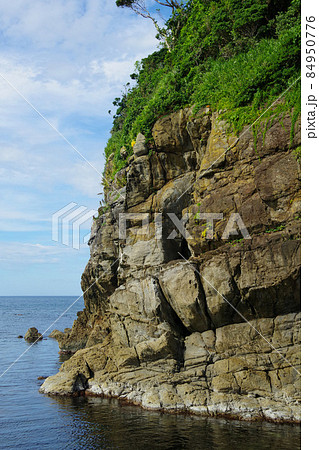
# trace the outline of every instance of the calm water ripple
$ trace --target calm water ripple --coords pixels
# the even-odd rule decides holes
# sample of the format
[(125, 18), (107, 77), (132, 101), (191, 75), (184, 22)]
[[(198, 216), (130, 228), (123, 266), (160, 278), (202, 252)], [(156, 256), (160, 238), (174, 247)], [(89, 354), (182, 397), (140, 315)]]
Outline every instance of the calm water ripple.
[[(300, 427), (288, 425), (277, 425), (266, 423), (250, 423), (192, 416), (174, 415), (146, 411), (133, 406), (122, 406), (115, 400), (96, 398), (52, 398), (37, 393), (42, 381), (36, 380), (40, 376), (47, 376), (57, 372), (62, 361), (58, 354), (58, 345), (53, 339), (46, 339), (33, 346), (0, 380), (0, 423), (0, 449), (145, 449), (201, 449), (292, 450), (300, 448)], [(43, 332), (76, 297), (0, 297), (0, 374), (29, 346), (23, 339), (17, 339), (18, 334), (24, 335), (29, 327), (34, 326)], [(83, 302), (79, 301), (57, 324), (56, 328), (63, 329), (71, 326), (78, 310), (83, 309)]]

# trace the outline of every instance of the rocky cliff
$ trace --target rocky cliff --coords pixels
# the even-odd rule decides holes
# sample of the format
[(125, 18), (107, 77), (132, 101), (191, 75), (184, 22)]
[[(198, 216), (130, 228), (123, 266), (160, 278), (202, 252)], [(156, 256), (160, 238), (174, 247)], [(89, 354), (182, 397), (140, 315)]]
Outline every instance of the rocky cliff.
[[(207, 108), (194, 114), (190, 108), (159, 118), (153, 129), (153, 142), (148, 144), (142, 135), (138, 136), (128, 166), (120, 171), (105, 189), (106, 204), (93, 224), (90, 242), (91, 257), (82, 277), (85, 305), (84, 311), (79, 312), (73, 328), (57, 335), (61, 350), (75, 353), (61, 368), (59, 373), (48, 378), (41, 387), (41, 392), (53, 394), (72, 394), (80, 392), (90, 395), (114, 396), (150, 408), (252, 419), (300, 421), (300, 169), (296, 150), (300, 144), (300, 124), (295, 123), (293, 133), (290, 115), (262, 122), (254, 131), (246, 127), (239, 137), (227, 133), (227, 125), (218, 119), (218, 115)], [(126, 237), (118, 226), (126, 213)], [(106, 165), (106, 175), (112, 171), (112, 155)]]

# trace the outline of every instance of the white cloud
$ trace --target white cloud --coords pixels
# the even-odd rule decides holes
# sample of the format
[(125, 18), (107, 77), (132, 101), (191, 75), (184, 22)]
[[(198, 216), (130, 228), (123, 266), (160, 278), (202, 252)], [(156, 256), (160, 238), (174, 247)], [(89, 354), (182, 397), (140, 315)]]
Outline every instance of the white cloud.
[[(22, 265), (37, 264), (49, 264), (61, 262), (61, 259), (78, 253), (78, 250), (72, 249), (71, 247), (67, 247), (56, 245), (47, 245), (17, 242), (10, 242), (8, 243), (0, 242), (0, 264), (17, 264), (18, 266)], [(86, 252), (86, 248), (82, 250)]]
[[(97, 60), (89, 60), (84, 68), (76, 73), (70, 68), (69, 73), (65, 75), (65, 79), (53, 78), (52, 73), (48, 73), (43, 69), (33, 70), (27, 65), (20, 64), (0, 55), (1, 73), (5, 79), (0, 78), (0, 93), (2, 100), (1, 108), (11, 120), (15, 120), (17, 108), (30, 116), (34, 115), (32, 108), (22, 97), (26, 98), (31, 104), (52, 122), (52, 116), (63, 118), (72, 113), (87, 115), (105, 115), (108, 106), (116, 95), (120, 94), (123, 85), (130, 81), (129, 76), (134, 70), (134, 64), (140, 55), (131, 56), (124, 60), (120, 59), (108, 60), (104, 58)], [(12, 86), (5, 82), (6, 79)]]
[(8, 147), (0, 148), (0, 163), (16, 163), (22, 159), (23, 154), (22, 150), (13, 146), (6, 146)]
[(11, 236), (11, 240), (30, 241), (27, 232), (36, 231), (43, 237), (42, 243), (25, 244), (17, 242), (0, 243), (1, 263), (15, 265), (63, 261), (63, 255), (73, 255), (72, 250), (43, 245), (51, 240), (51, 214), (71, 202), (96, 210), (100, 199), (97, 195), (101, 190), (101, 178), (98, 172), (102, 172), (104, 163), (103, 151), (110, 126), (110, 118), (107, 114), (114, 98), (120, 96), (124, 84), (130, 81), (129, 76), (134, 70), (134, 63), (154, 50), (157, 44), (152, 23), (136, 16), (126, 9), (120, 9), (115, 6), (115, 0), (0, 0), (0, 34), (3, 44), (0, 49), (0, 73), (18, 90), (96, 167), (97, 172), (84, 161), (28, 104), (14, 89), (0, 77), (0, 192), (0, 230), (19, 234), (18, 238)]
[(115, 2), (109, 1), (90, 0), (88, 1), (70, 0), (66, 1), (62, 0), (49, 1), (39, 0), (16, 0), (10, 3), (3, 1), (0, 4), (0, 14), (1, 20), (0, 24), (3, 30), (5, 35), (15, 42), (24, 40), (28, 45), (32, 44), (39, 48), (46, 49), (57, 43), (61, 46), (67, 46), (76, 47), (81, 44), (94, 41), (93, 30), (97, 33), (99, 37), (104, 34), (107, 27), (110, 22), (115, 11)]
[[(116, 8), (115, 2), (98, 0), (88, 2), (53, 0), (17, 0), (11, 3), (0, 1), (0, 30), (9, 45), (0, 49), (0, 65), (3, 76), (47, 118), (98, 170), (102, 172), (104, 163), (102, 155), (107, 133), (107, 110), (111, 108), (114, 97), (119, 96), (123, 87), (129, 80), (129, 75), (134, 69), (134, 62), (154, 48), (156, 42), (152, 24), (131, 14), (127, 10)], [(99, 183), (93, 181), (97, 175), (89, 165), (83, 181), (79, 183), (80, 172), (76, 175), (82, 161), (79, 157), (21, 97), (13, 88), (0, 78), (1, 112), (0, 139), (1, 183), (20, 186), (27, 186), (32, 184), (36, 187), (45, 180), (48, 185), (59, 181), (68, 182), (76, 189), (93, 195), (94, 185), (100, 191)], [(101, 134), (89, 126), (85, 129), (75, 123), (83, 117), (105, 119), (105, 136), (101, 141)], [(71, 176), (65, 177), (67, 165)], [(88, 189), (84, 188), (84, 180), (88, 180)], [(93, 173), (88, 175), (90, 169)]]
[[(69, 182), (73, 186), (78, 190), (87, 196), (96, 197), (98, 193), (102, 192), (103, 189), (101, 185), (101, 176), (90, 167), (87, 163), (80, 161), (67, 170), (67, 174)], [(94, 167), (98, 167), (97, 163)]]
[[(96, 0), (85, 1), (73, 0), (15, 0), (15, 2), (0, 1), (0, 30), (7, 47), (2, 47), (0, 54), (1, 73), (19, 90), (37, 106), (46, 112), (59, 112), (58, 116), (77, 111), (86, 114), (105, 114), (109, 102), (120, 93), (122, 85), (128, 81), (128, 75), (133, 71), (134, 62), (153, 50), (157, 43), (152, 23), (131, 13), (127, 9), (117, 8), (114, 1)], [(16, 93), (1, 79), (0, 86), (0, 93), (7, 110), (21, 102)]]

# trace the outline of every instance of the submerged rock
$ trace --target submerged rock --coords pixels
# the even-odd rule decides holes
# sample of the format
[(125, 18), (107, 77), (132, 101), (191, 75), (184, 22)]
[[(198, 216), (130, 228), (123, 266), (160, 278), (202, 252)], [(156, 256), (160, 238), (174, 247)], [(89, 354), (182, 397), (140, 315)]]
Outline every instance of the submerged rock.
[(42, 334), (38, 332), (37, 328), (33, 327), (32, 327), (28, 329), (28, 330), (24, 337), (24, 338), (26, 341), (31, 343), (32, 342), (38, 341), (43, 339), (43, 338)]

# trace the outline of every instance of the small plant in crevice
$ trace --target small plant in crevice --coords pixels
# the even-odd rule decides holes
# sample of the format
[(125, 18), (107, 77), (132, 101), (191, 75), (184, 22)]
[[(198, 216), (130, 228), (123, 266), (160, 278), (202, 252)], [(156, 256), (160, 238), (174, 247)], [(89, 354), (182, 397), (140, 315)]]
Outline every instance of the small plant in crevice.
[(293, 154), (296, 160), (299, 162), (301, 161), (301, 146), (296, 147), (298, 148), (293, 149)]
[(201, 202), (197, 203), (198, 210), (195, 214), (194, 216), (194, 220), (196, 224), (199, 224), (200, 218), (200, 211), (201, 203), (199, 203)]
[(244, 243), (244, 238), (238, 238), (240, 239), (235, 239), (230, 241), (229, 244), (229, 245), (236, 246), (238, 244), (239, 244), (243, 245)]
[(281, 231), (284, 229), (285, 229), (285, 225), (283, 224), (279, 225), (277, 227), (268, 229), (264, 232), (267, 233), (272, 233), (276, 232)]

